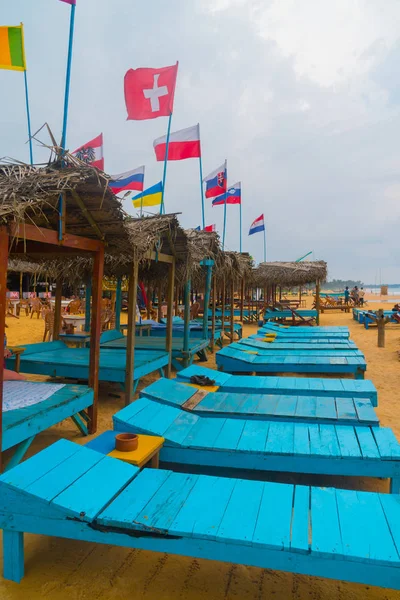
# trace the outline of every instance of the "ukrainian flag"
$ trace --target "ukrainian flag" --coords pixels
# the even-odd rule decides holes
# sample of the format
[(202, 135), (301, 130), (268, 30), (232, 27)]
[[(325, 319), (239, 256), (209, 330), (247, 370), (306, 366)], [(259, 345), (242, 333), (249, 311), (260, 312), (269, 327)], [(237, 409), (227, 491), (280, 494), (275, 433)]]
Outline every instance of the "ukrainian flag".
[(132, 198), (134, 208), (137, 208), (160, 205), (162, 200), (162, 182), (159, 182), (136, 196)]

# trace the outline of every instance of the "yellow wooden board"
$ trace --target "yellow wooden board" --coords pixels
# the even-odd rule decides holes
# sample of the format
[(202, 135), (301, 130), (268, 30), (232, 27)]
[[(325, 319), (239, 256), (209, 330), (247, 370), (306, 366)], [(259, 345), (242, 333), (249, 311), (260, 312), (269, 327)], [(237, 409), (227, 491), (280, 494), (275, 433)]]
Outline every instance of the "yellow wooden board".
[(123, 452), (116, 450), (114, 450), (108, 454), (108, 456), (122, 460), (136, 466), (141, 467), (149, 461), (162, 447), (165, 440), (163, 437), (138, 434), (138, 449), (128, 452)]
[(209, 392), (216, 392), (219, 388), (219, 386), (202, 386), (195, 384), (190, 383), (182, 382), (191, 387), (198, 388), (196, 389), (203, 390)]

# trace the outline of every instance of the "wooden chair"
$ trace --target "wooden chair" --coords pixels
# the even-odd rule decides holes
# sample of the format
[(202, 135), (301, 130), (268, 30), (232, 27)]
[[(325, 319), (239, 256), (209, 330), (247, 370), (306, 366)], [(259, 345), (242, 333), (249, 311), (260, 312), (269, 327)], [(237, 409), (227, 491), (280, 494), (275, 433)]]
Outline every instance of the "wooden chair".
[[(48, 335), (48, 341), (52, 341), (53, 336), (54, 324), (55, 312), (51, 310), (43, 311), (43, 317), (45, 326), (44, 331), (43, 342), (45, 342)], [(68, 326), (61, 316), (61, 322), (60, 331), (66, 331)]]
[[(101, 331), (105, 331), (109, 328), (112, 316), (112, 312), (108, 310), (102, 310), (101, 313)], [(114, 323), (115, 325), (115, 320)]]
[(190, 319), (192, 320), (197, 318), (200, 310), (200, 303), (198, 302), (194, 302), (191, 307), (190, 312)]
[(37, 318), (39, 319), (40, 316), (43, 308), (41, 301), (39, 298), (34, 298), (31, 303), (31, 318), (33, 317), (34, 313), (37, 313)]
[(17, 316), (21, 316), (20, 315), (21, 310), (24, 310), (26, 316), (29, 316), (30, 306), (29, 307), (29, 302), (26, 300), (20, 300), (16, 307), (16, 312)]
[(67, 309), (67, 311), (70, 315), (75, 314), (79, 314), (81, 311), (81, 300), (77, 299), (74, 299), (69, 302)]

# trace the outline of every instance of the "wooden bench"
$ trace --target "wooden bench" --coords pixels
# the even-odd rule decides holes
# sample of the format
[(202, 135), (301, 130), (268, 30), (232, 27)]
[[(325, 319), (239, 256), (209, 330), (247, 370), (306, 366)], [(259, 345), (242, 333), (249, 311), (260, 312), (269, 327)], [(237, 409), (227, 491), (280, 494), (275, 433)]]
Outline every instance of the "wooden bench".
[(317, 576), (390, 588), (400, 589), (400, 506), (398, 497), (391, 495), (205, 476), (150, 469), (143, 470), (66, 440), (61, 440), (0, 477), (0, 525), (3, 529), (3, 576), (18, 583), (24, 575), (24, 532), (173, 554)]
[(400, 446), (390, 428), (310, 423), (264, 421), (260, 420), (201, 416), (145, 398), (141, 398), (113, 415), (114, 430), (122, 432), (142, 433), (164, 437), (165, 442), (159, 458), (162, 462), (194, 466), (203, 472), (214, 472), (214, 468), (223, 471), (228, 468), (246, 472), (266, 471), (331, 475), (391, 478), (391, 493), (400, 492)]

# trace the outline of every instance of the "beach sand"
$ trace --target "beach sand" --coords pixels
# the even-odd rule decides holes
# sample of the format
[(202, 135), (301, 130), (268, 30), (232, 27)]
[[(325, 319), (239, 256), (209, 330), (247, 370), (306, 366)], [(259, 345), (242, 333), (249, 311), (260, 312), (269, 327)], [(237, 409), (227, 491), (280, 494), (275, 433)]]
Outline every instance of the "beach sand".
[[(218, 600), (239, 598), (243, 600), (259, 600), (272, 598), (279, 600), (400, 600), (400, 592), (318, 578), (223, 563), (100, 545), (57, 538), (25, 535), (25, 559), (26, 575), (20, 585), (0, 579), (0, 600), (31, 600), (42, 599), (57, 600), (138, 599), (161, 600), (165, 599)], [(400, 348), (400, 326), (388, 325), (386, 332), (386, 348), (377, 348), (377, 328), (367, 330), (351, 318), (352, 314), (336, 312), (321, 315), (321, 325), (349, 325), (352, 338), (365, 355), (368, 363), (367, 377), (373, 381), (378, 390), (379, 406), (377, 410), (383, 426), (391, 427), (400, 441), (399, 377), (400, 365), (397, 352)], [(22, 316), (19, 320), (8, 318), (7, 337), (10, 345), (39, 342), (43, 334), (43, 321)], [(102, 384), (99, 408), (99, 431), (112, 428), (112, 415), (123, 407), (123, 397), (116, 386)], [(81, 443), (85, 441), (69, 420), (37, 436), (29, 452), (33, 454), (62, 437)], [(318, 485), (332, 485), (357, 489), (388, 491), (388, 482), (355, 478), (338, 478), (316, 477), (311, 481)], [(295, 482), (306, 482), (301, 476), (278, 476), (274, 479)], [(256, 332), (256, 325), (244, 327), (244, 336)], [(139, 389), (143, 388), (158, 376), (149, 376), (143, 380)], [(389, 308), (390, 302), (381, 305), (375, 302), (369, 308)], [(215, 367), (215, 357), (210, 355), (207, 366)], [(42, 379), (31, 375), (31, 379)]]

